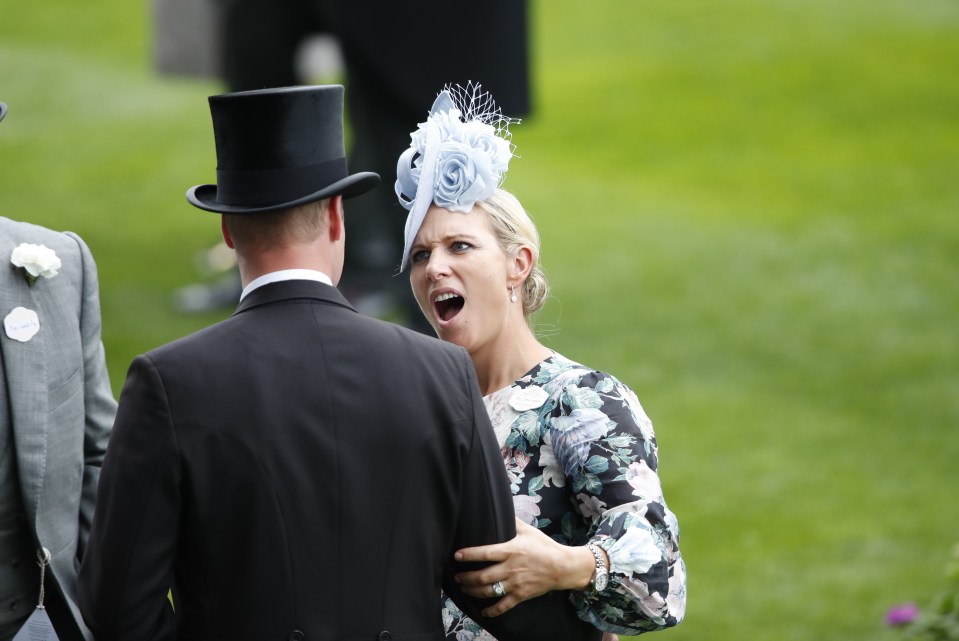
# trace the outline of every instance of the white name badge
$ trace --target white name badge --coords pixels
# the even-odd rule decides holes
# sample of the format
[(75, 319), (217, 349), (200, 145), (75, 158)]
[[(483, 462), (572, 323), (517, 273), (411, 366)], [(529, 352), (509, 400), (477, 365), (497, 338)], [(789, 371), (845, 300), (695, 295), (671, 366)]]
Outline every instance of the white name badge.
[(531, 386), (529, 387), (517, 389), (511, 396), (509, 400), (509, 405), (517, 411), (521, 412), (538, 408), (542, 406), (549, 397), (548, 391), (538, 386)]
[(8, 337), (19, 342), (26, 342), (32, 339), (38, 332), (40, 328), (40, 323), (38, 315), (35, 311), (22, 307), (15, 307), (4, 319), (4, 328)]

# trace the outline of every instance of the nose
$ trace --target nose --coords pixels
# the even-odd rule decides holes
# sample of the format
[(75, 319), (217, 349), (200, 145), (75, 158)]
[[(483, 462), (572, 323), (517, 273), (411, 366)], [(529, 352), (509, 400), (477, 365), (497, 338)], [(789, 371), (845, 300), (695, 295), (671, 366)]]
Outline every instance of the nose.
[(435, 281), (449, 275), (449, 267), (448, 262), (445, 258), (443, 252), (433, 251), (430, 254), (426, 267), (426, 272), (427, 276), (431, 281)]

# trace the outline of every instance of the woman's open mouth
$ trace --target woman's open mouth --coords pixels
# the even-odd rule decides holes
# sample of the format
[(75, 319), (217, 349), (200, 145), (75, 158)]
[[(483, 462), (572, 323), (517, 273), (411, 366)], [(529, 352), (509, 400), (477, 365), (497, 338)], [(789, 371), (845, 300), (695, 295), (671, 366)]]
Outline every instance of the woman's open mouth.
[(462, 296), (451, 292), (446, 292), (435, 297), (434, 302), (434, 309), (436, 317), (442, 321), (447, 322), (454, 318), (463, 308), (465, 301)]

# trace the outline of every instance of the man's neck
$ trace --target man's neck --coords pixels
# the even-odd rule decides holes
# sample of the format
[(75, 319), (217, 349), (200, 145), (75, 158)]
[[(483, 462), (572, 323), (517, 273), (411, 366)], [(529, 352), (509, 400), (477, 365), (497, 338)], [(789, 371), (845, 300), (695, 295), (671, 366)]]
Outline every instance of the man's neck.
[(243, 288), (240, 298), (241, 301), (252, 292), (260, 287), (273, 283), (292, 280), (305, 280), (317, 282), (332, 286), (332, 280), (329, 275), (319, 271), (310, 269), (287, 269), (268, 273), (261, 276), (253, 280)]
[(293, 269), (303, 269), (317, 271), (333, 278), (333, 262), (328, 246), (314, 244), (297, 245), (276, 250), (256, 252), (246, 256), (243, 252), (237, 252), (237, 260), (243, 286), (245, 287), (255, 279), (274, 272)]

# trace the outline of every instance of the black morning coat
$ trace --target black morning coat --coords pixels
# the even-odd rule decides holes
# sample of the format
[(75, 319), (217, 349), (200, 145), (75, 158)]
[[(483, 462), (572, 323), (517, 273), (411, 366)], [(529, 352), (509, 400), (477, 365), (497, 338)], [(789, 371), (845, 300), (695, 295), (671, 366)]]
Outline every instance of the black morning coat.
[[(600, 634), (574, 616), (566, 593), (550, 593), (491, 620), (480, 617), (478, 609), (492, 602), (465, 597), (450, 577), (464, 567), (453, 562), (452, 553), (461, 547), (505, 541), (515, 535), (512, 501), (504, 468), (467, 353), (461, 348), (358, 314), (334, 287), (300, 279), (270, 284), (250, 292), (230, 319), (136, 358), (129, 369), (101, 476), (95, 520), (79, 578), (79, 600), (85, 621), (100, 641), (206, 640), (283, 641), (442, 641), (440, 589), (444, 590), (501, 641), (597, 639)], [(166, 598), (171, 588), (175, 610)]]

